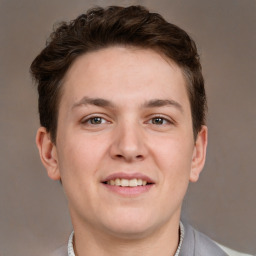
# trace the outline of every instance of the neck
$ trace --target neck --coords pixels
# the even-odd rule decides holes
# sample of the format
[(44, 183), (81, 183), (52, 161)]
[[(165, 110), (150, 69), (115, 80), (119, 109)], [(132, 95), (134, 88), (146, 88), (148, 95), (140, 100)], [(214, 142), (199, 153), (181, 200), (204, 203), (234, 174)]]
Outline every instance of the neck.
[(166, 223), (160, 228), (156, 231), (134, 236), (126, 236), (120, 237), (120, 235), (106, 233), (101, 230), (96, 230), (95, 227), (91, 227), (87, 225), (83, 226), (74, 224), (74, 248), (76, 256), (84, 256), (82, 255), (91, 256), (97, 255), (108, 256), (118, 255), (121, 256), (136, 256), (140, 255), (147, 256), (159, 255), (164, 256), (173, 256), (177, 249), (179, 241), (179, 217), (178, 219), (173, 220), (168, 223)]

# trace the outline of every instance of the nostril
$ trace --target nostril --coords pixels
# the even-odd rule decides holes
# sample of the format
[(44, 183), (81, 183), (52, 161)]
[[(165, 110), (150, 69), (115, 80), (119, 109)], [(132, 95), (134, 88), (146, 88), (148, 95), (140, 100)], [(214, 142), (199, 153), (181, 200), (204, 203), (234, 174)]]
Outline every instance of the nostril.
[(125, 156), (121, 154), (117, 154), (114, 156), (118, 159), (121, 159), (126, 158), (124, 159), (131, 160), (133, 159), (136, 160), (134, 159), (141, 160), (143, 159), (143, 155), (138, 155), (133, 158), (134, 157), (125, 157)]

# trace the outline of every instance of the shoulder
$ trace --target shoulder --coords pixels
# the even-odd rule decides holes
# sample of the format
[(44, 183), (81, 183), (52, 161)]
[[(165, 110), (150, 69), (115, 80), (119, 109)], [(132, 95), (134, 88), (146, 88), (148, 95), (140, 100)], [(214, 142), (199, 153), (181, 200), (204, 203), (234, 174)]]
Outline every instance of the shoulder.
[(224, 251), (213, 241), (208, 237), (195, 229), (187, 223), (183, 222), (185, 232), (184, 237), (183, 243), (181, 249), (181, 256), (187, 256), (191, 255), (198, 256), (206, 256), (204, 255), (211, 256), (228, 256), (228, 254)]
[(191, 255), (200, 256), (206, 256), (204, 255), (211, 256), (250, 256), (250, 255), (237, 252), (219, 244), (214, 241), (207, 236), (193, 228), (193, 227), (186, 223), (183, 223), (185, 231), (184, 239), (181, 252), (181, 256), (187, 256)]
[(223, 249), (229, 256), (252, 256), (254, 255), (242, 253), (231, 249), (220, 244), (216, 243), (219, 247)]

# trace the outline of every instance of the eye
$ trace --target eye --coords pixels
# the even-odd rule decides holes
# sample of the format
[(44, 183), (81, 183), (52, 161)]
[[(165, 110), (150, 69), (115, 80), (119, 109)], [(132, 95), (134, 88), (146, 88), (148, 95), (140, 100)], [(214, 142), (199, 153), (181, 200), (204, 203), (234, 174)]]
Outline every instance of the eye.
[(103, 118), (98, 116), (93, 116), (95, 117), (86, 118), (88, 119), (82, 120), (83, 125), (84, 124), (95, 125), (98, 125), (108, 123), (108, 121), (107, 120)]
[(161, 125), (170, 124), (171, 122), (165, 118), (161, 117), (155, 117), (151, 119), (150, 122), (151, 123), (155, 125)]
[(106, 120), (100, 117), (95, 117), (91, 118), (87, 121), (91, 124), (101, 124), (105, 122), (103, 121), (107, 121)]
[(158, 117), (154, 117), (156, 118), (152, 118), (152, 122), (151, 120), (152, 124), (161, 125), (168, 123), (167, 122), (164, 118)]

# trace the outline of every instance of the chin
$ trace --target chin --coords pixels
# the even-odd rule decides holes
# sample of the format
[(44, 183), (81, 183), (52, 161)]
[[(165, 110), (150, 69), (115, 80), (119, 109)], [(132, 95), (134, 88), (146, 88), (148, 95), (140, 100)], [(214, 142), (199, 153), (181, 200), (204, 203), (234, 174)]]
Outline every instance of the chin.
[(113, 236), (123, 239), (127, 239), (131, 240), (136, 239), (141, 239), (148, 236), (152, 231), (154, 229), (148, 225), (149, 226), (144, 226), (140, 225), (138, 226), (134, 224), (130, 223), (130, 225), (122, 225), (109, 227), (109, 234), (110, 232)]
[(121, 215), (119, 214), (117, 218), (113, 217), (118, 215), (112, 215), (112, 217), (107, 223), (105, 226), (112, 235), (125, 239), (137, 239), (142, 238), (146, 236), (156, 228), (157, 224), (158, 221), (153, 219), (153, 218), (146, 214), (142, 215), (140, 213), (130, 212), (129, 215), (126, 211), (125, 215)]

